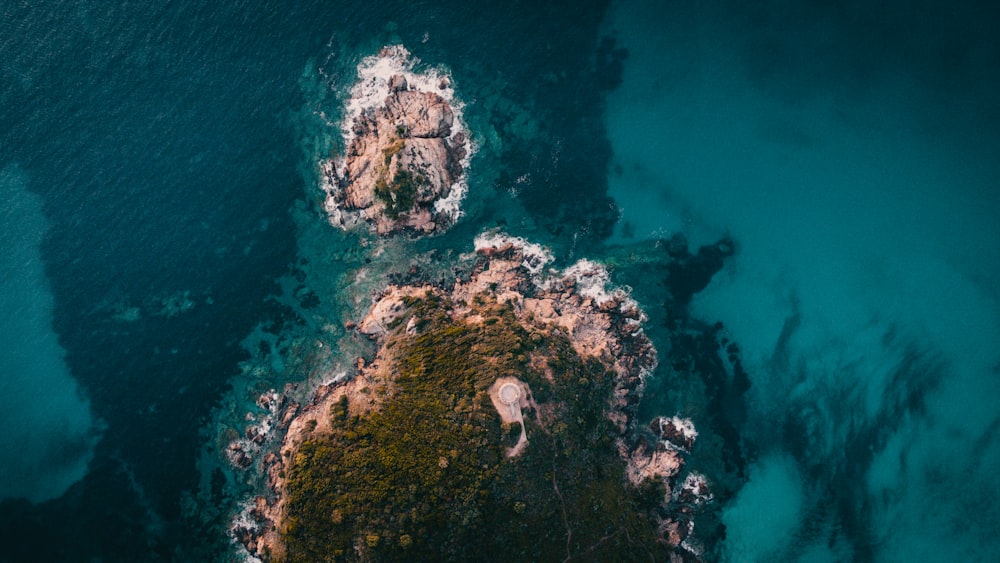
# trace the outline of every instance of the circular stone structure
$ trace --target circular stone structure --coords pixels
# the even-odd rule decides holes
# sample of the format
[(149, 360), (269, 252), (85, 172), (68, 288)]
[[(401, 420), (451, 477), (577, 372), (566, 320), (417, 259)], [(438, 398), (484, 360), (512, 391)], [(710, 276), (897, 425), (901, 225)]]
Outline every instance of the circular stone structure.
[(511, 405), (515, 404), (519, 400), (521, 393), (519, 386), (512, 383), (504, 383), (499, 390), (499, 397), (504, 404)]

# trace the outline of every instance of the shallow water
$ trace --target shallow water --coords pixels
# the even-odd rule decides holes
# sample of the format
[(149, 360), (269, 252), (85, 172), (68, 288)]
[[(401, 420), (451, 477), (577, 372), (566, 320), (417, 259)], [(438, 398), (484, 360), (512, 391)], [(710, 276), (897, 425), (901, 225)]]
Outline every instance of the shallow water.
[(0, 282), (0, 346), (5, 351), (0, 357), (0, 372), (5, 375), (5, 408), (0, 411), (0, 425), (6, 430), (0, 439), (0, 464), (5, 470), (0, 486), (0, 498), (23, 496), (35, 502), (56, 498), (83, 475), (93, 452), (98, 430), (92, 417), (89, 402), (82, 396), (65, 363), (65, 354), (52, 327), (53, 298), (48, 285), (39, 248), (47, 227), (38, 197), (28, 190), (26, 174), (14, 167), (0, 170), (0, 197), (5, 203), (0, 224), (0, 240), (4, 250), (0, 267), (5, 274)]
[[(1000, 489), (991, 477), (1000, 459), (995, 403), (998, 393), (996, 341), (1000, 341), (1000, 249), (997, 117), (997, 42), (980, 23), (985, 14), (930, 5), (914, 10), (893, 3), (877, 9), (858, 3), (826, 8), (769, 4), (748, 8), (621, 3), (608, 21), (630, 51), (623, 86), (610, 96), (606, 119), (615, 155), (610, 191), (624, 212), (616, 236), (650, 237), (681, 230), (693, 241), (709, 242), (726, 233), (736, 240), (738, 254), (691, 306), (700, 318), (722, 321), (740, 344), (752, 383), (744, 438), (759, 451), (747, 485), (723, 512), (728, 534), (721, 550), (726, 560), (908, 560), (938, 553), (941, 559), (988, 560), (1000, 554), (991, 531), (1000, 526), (1000, 513), (980, 499), (995, 498)], [(926, 30), (928, 44), (915, 45), (911, 34)], [(928, 520), (947, 534), (928, 534)]]

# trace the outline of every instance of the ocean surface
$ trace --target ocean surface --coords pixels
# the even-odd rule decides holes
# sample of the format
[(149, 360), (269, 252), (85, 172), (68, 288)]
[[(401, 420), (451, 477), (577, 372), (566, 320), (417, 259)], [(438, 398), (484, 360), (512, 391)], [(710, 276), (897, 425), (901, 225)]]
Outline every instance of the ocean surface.
[[(481, 230), (494, 226), (552, 248), (558, 265), (583, 257), (607, 261), (651, 316), (647, 331), (660, 351), (661, 365), (651, 378), (643, 413), (692, 416), (703, 435), (691, 458), (719, 487), (713, 513), (698, 523), (709, 561), (995, 561), (1000, 559), (1000, 156), (1000, 12), (986, 2), (503, 2), (309, 2), (255, 6), (225, 0), (209, 3), (0, 3), (0, 370), (5, 399), (0, 414), (0, 561), (238, 561), (246, 558), (228, 528), (262, 480), (229, 464), (223, 450), (251, 422), (266, 419), (257, 398), (273, 389), (304, 397), (313, 386), (343, 373), (364, 348), (343, 327), (371, 302), (371, 291), (414, 269), (444, 278)], [(318, 166), (340, 148), (340, 114), (363, 59), (397, 43), (410, 50), (416, 68), (449, 74), (476, 146), (461, 220), (445, 234), (425, 240), (380, 240), (331, 228), (323, 211)], [(716, 338), (735, 343), (736, 377), (716, 368)], [(633, 258), (668, 248), (689, 266), (669, 267)], [(685, 358), (709, 358), (697, 369), (683, 368)]]

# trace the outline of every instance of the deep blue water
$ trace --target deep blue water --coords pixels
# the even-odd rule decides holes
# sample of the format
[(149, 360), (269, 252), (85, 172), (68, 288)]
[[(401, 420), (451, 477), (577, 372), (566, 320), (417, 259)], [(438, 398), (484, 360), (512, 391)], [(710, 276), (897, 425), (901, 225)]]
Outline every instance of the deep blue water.
[[(915, 553), (938, 560), (990, 560), (998, 557), (998, 488), (991, 476), (1000, 463), (997, 343), (1000, 339), (1000, 235), (998, 228), (1000, 46), (992, 33), (998, 17), (979, 5), (841, 3), (818, 6), (607, 2), (388, 2), (248, 6), (241, 2), (76, 5), (54, 2), (0, 4), (0, 192), (3, 196), (0, 365), (8, 399), (0, 416), (0, 561), (92, 561), (226, 560), (231, 549), (224, 525), (240, 482), (210, 463), (229, 404), (245, 400), (246, 367), (256, 351), (293, 334), (337, 344), (321, 327), (356, 304), (337, 276), (364, 263), (355, 238), (332, 232), (316, 206), (315, 165), (335, 143), (329, 123), (360, 59), (384, 44), (401, 42), (421, 60), (450, 69), (480, 151), (473, 163), (467, 217), (447, 235), (415, 248), (468, 251), (475, 232), (495, 224), (553, 246), (560, 259), (602, 255), (607, 246), (684, 233), (695, 247), (731, 235), (738, 252), (691, 305), (672, 308), (665, 270), (621, 267), (616, 279), (632, 286), (653, 320), (649, 329), (665, 360), (650, 388), (649, 413), (690, 406), (706, 433), (724, 437), (698, 455), (726, 493), (709, 528), (715, 557), (731, 560), (908, 560)], [(672, 363), (705, 343), (669, 327), (712, 338), (716, 320), (740, 343), (751, 386), (745, 398), (709, 377), (692, 384)], [(288, 292), (321, 303), (309, 314)], [(276, 362), (275, 381), (295, 379)]]
[[(278, 327), (288, 312), (265, 297), (279, 291), (274, 280), (292, 270), (298, 245), (290, 212), (294, 201), (316, 197), (300, 171), (305, 143), (299, 117), (314, 100), (303, 90), (302, 76), (311, 64), (346, 73), (381, 42), (400, 39), (417, 54), (448, 64), (460, 81), (505, 79), (507, 94), (531, 101), (562, 90), (555, 82), (536, 79), (547, 72), (575, 78), (589, 71), (603, 6), (475, 6), (462, 2), (385, 2), (375, 8), (349, 3), (313, 2), (291, 7), (251, 7), (241, 3), (200, 3), (70, 5), (56, 3), (4, 3), (0, 23), (3, 80), (0, 153), (5, 196), (29, 202), (31, 217), (7, 214), (4, 247), (18, 250), (35, 262), (15, 264), (3, 273), (20, 287), (37, 288), (40, 312), (29, 322), (10, 321), (2, 326), (20, 355), (35, 353), (38, 370), (56, 371), (50, 381), (20, 376), (13, 361), (5, 363), (4, 381), (21, 388), (3, 420), (23, 420), (29, 413), (44, 412), (51, 397), (74, 404), (84, 437), (100, 434), (92, 451), (77, 437), (74, 446), (19, 448), (21, 442), (58, 444), (81, 433), (77, 429), (18, 424), (4, 448), (18, 450), (17, 471), (58, 471), (90, 461), (89, 471), (67, 490), (54, 477), (3, 493), (47, 502), (8, 499), (0, 509), (0, 560), (108, 560), (197, 559), (226, 541), (220, 531), (183, 518), (181, 497), (199, 484), (196, 460), (206, 440), (204, 426), (247, 354), (240, 343), (260, 323)], [(585, 190), (599, 195), (604, 187), (602, 162), (585, 153), (595, 144), (607, 150), (596, 109), (600, 91), (584, 96), (562, 95), (591, 117), (594, 142), (581, 143), (581, 153), (566, 158), (593, 167)], [(553, 167), (545, 160), (529, 165), (547, 175), (580, 174), (571, 167)], [(577, 127), (567, 115), (551, 128), (565, 138)], [(532, 160), (532, 150), (516, 146), (510, 160)], [(27, 324), (40, 327), (38, 339), (17, 338)], [(15, 228), (21, 220), (39, 224), (26, 236)], [(537, 216), (551, 216), (539, 203)]]

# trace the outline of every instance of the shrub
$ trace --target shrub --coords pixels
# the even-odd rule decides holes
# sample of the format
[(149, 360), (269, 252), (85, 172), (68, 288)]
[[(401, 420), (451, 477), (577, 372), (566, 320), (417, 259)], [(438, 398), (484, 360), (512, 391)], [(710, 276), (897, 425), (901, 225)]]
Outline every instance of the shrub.
[[(432, 294), (408, 302), (409, 312), (424, 322), (424, 331), (412, 336), (399, 329), (388, 340), (395, 343), (393, 392), (375, 412), (334, 425), (331, 434), (309, 436), (293, 457), (286, 486), (286, 525), (282, 531), (289, 561), (324, 561), (339, 553), (355, 559), (357, 545), (368, 551), (360, 558), (376, 560), (480, 560), (485, 552), (497, 560), (561, 560), (567, 557), (567, 523), (572, 529), (571, 553), (601, 560), (656, 556), (665, 559), (664, 547), (655, 540), (649, 492), (632, 490), (624, 478), (624, 466), (610, 437), (615, 429), (602, 415), (614, 382), (601, 362), (581, 360), (566, 337), (537, 331), (531, 334), (518, 324), (511, 309), (483, 299), (477, 312), (495, 322), (475, 325), (449, 319), (438, 297)], [(518, 458), (508, 459), (503, 454), (504, 444), (519, 435), (519, 425), (502, 427), (487, 390), (497, 377), (516, 375), (531, 386), (535, 399), (549, 401), (557, 419), (542, 421), (525, 416), (530, 445)], [(543, 354), (558, 376), (552, 384), (525, 363), (525, 354)], [(346, 404), (336, 404), (330, 415), (346, 417)]]

